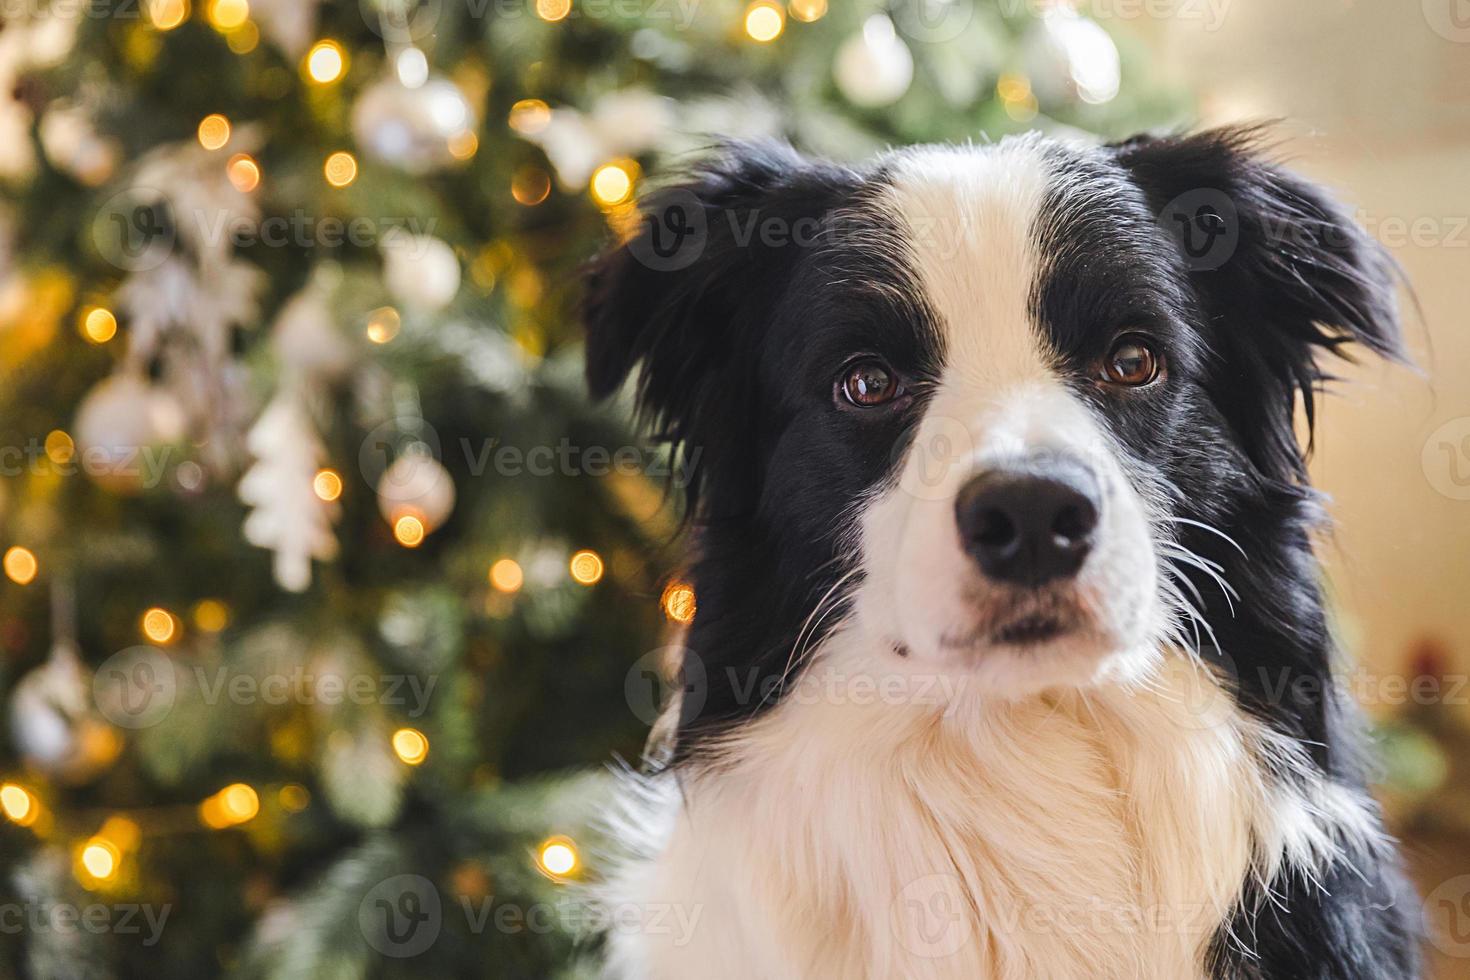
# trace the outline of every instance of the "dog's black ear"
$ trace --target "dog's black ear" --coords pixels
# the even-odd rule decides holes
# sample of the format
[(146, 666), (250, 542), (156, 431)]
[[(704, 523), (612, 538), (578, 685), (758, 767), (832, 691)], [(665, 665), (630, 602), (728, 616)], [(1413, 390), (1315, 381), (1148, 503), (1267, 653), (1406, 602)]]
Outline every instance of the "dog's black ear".
[(803, 221), (820, 217), (856, 178), (852, 173), (834, 165), (809, 160), (782, 142), (727, 143), (690, 173), (645, 198), (635, 232), (593, 260), (588, 273), (583, 316), (586, 332), (586, 377), (591, 395), (599, 399), (614, 393), (636, 369), (639, 412), (671, 441), (702, 446), (709, 432), (737, 438), (751, 422), (739, 402), (750, 395), (750, 381), (737, 373), (752, 370), (765, 324), (796, 263), (795, 251), (812, 242), (802, 240)]
[[(1383, 248), (1319, 187), (1273, 164), (1264, 156), (1260, 129), (1229, 128), (1176, 137), (1136, 137), (1110, 149), (1147, 196), (1150, 208), (1175, 241), (1209, 319), (1216, 325), (1215, 344), (1236, 379), (1264, 381), (1274, 402), (1246, 424), (1270, 424), (1278, 434), (1283, 413), (1291, 456), (1300, 457), (1288, 423), (1297, 392), (1303, 397), (1309, 426), (1314, 417), (1314, 391), (1330, 378), (1319, 355), (1329, 351), (1349, 358), (1347, 345), (1355, 343), (1389, 358), (1403, 360), (1396, 291), (1399, 275)], [(1263, 448), (1272, 455), (1284, 454), (1289, 447), (1279, 444)]]

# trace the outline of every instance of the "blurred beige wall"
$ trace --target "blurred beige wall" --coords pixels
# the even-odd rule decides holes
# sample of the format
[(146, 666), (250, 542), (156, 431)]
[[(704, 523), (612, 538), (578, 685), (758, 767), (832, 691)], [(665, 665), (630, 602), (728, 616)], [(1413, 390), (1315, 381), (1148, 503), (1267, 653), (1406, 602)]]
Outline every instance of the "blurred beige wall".
[(1323, 404), (1314, 470), (1318, 484), (1330, 494), (1339, 529), (1328, 556), (1351, 648), (1373, 673), (1402, 673), (1416, 643), (1435, 638), (1451, 650), (1453, 670), (1470, 670), (1470, 266), (1470, 0), (1213, 0), (1212, 4), (1175, 0), (1163, 6), (1201, 15), (1131, 19), (1127, 27), (1147, 37), (1166, 76), (1198, 93), (1203, 124), (1278, 117), (1290, 164), (1339, 192), (1401, 263), (1423, 307), (1422, 323), (1406, 303), (1409, 345), (1424, 374), (1373, 365), (1347, 372), (1352, 381)]

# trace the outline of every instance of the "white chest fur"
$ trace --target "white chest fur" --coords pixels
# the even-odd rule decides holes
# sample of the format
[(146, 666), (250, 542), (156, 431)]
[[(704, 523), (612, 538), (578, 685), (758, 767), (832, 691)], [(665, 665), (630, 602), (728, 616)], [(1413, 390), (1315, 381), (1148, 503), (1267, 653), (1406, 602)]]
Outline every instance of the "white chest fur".
[[(1244, 716), (1202, 668), (1171, 654), (1145, 687), (1066, 692), (1008, 704), (978, 703), (950, 685), (858, 688), (819, 663), (809, 668), (803, 690), (728, 741), (719, 765), (644, 788), (619, 832), (635, 852), (606, 896), (622, 917), (611, 939), (610, 974), (620, 980), (796, 980), (1201, 977), (1203, 951), (1233, 908), (1247, 874), (1274, 875), (1284, 862), (1309, 869), (1333, 854), (1328, 821), (1342, 834), (1371, 828), (1359, 806), (1304, 771), (1298, 754)], [(1265, 776), (1267, 757), (1273, 772), (1293, 771), (1287, 781)]]

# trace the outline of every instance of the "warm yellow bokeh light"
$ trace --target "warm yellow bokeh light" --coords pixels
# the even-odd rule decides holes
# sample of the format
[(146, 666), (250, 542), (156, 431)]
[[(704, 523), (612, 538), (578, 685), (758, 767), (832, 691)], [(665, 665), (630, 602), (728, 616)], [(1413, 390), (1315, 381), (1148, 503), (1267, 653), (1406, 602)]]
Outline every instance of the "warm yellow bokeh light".
[(343, 489), (343, 482), (340, 475), (334, 470), (330, 468), (322, 468), (316, 474), (313, 481), (313, 489), (317, 497), (324, 501), (336, 501), (340, 496)]
[(8, 819), (21, 826), (29, 826), (34, 822), (39, 814), (39, 804), (28, 790), (14, 783), (6, 783), (0, 786), (0, 808)]
[(551, 182), (549, 174), (537, 167), (523, 167), (513, 175), (511, 189), (512, 195), (517, 202), (526, 206), (533, 206), (544, 202), (550, 194)]
[(422, 544), (427, 532), (423, 521), (419, 516), (412, 514), (404, 514), (395, 519), (393, 529), (395, 538), (401, 546), (415, 548)]
[(94, 839), (112, 842), (122, 852), (128, 852), (136, 849), (141, 839), (141, 829), (135, 821), (117, 813), (106, 820)]
[(594, 199), (600, 206), (609, 207), (622, 203), (631, 196), (633, 189), (633, 177), (631, 172), (634, 166), (631, 162), (615, 161), (599, 167), (593, 174), (590, 181), (591, 192)]
[(517, 592), (524, 585), (524, 574), (522, 568), (514, 559), (504, 558), (494, 562), (489, 571), (489, 582), (496, 590), (507, 594)]
[(785, 24), (785, 14), (782, 8), (771, 0), (757, 0), (747, 8), (744, 21), (745, 30), (749, 37), (758, 42), (765, 43), (775, 40), (783, 32)]
[(405, 765), (418, 766), (426, 759), (429, 749), (428, 739), (421, 731), (410, 727), (404, 727), (395, 731), (390, 739), (394, 753)]
[(671, 620), (683, 624), (692, 623), (696, 610), (696, 599), (693, 587), (687, 583), (673, 582), (668, 585), (662, 595), (661, 604), (665, 613)]
[(401, 327), (401, 317), (397, 310), (392, 307), (380, 307), (369, 314), (366, 330), (366, 337), (375, 344), (386, 344), (397, 336)]
[(260, 809), (258, 795), (253, 788), (243, 783), (234, 783), (219, 792), (219, 798), (222, 813), (233, 823), (244, 823), (255, 817)]
[(324, 166), (324, 174), (328, 183), (335, 187), (340, 188), (348, 186), (356, 179), (358, 171), (357, 162), (351, 153), (344, 151), (338, 151), (331, 154), (326, 160)]
[(168, 31), (180, 26), (188, 16), (190, 8), (187, 0), (146, 0), (145, 9), (148, 19), (154, 28), (161, 31)]
[(3, 568), (6, 576), (14, 582), (21, 585), (27, 585), (34, 580), (38, 572), (38, 562), (34, 553), (27, 548), (20, 546), (13, 546), (4, 553), (3, 560)]
[(63, 430), (57, 429), (48, 433), (44, 443), (44, 449), (47, 456), (54, 464), (65, 464), (71, 461), (75, 453), (75, 444), (71, 436)]
[(521, 99), (513, 105), (509, 114), (508, 122), (511, 128), (521, 135), (532, 135), (542, 132), (551, 122), (551, 111), (547, 103), (539, 99)]
[(118, 849), (112, 842), (94, 837), (85, 843), (79, 851), (78, 862), (81, 871), (95, 881), (102, 882), (112, 879), (117, 873), (120, 856)]
[(556, 837), (543, 842), (538, 850), (537, 857), (539, 868), (544, 872), (555, 877), (564, 877), (576, 871), (580, 862), (579, 856), (574, 842), (565, 837)]
[(789, 7), (791, 15), (799, 21), (812, 22), (818, 20), (828, 12), (828, 0), (790, 0)]
[(296, 783), (288, 783), (280, 788), (278, 796), (281, 807), (288, 812), (298, 813), (306, 809), (310, 801), (310, 792), (303, 786)]
[(106, 343), (116, 335), (118, 327), (116, 318), (110, 310), (100, 307), (85, 307), (79, 318), (79, 330), (87, 340), (95, 344)]
[(464, 130), (451, 136), (448, 141), (448, 148), (451, 155), (457, 160), (469, 160), (479, 149), (479, 140), (475, 133), (469, 130)]
[(178, 629), (178, 624), (174, 615), (167, 610), (160, 607), (152, 607), (145, 612), (141, 618), (141, 629), (144, 636), (152, 642), (162, 644), (171, 643), (176, 637)]
[(207, 116), (200, 122), (197, 131), (197, 137), (200, 144), (207, 150), (216, 150), (225, 146), (231, 135), (231, 126), (228, 119), (224, 115), (216, 113)]
[(219, 632), (227, 626), (229, 621), (229, 608), (225, 603), (217, 599), (204, 599), (195, 604), (192, 611), (194, 625), (204, 632), (214, 633)]
[(569, 15), (572, 5), (571, 0), (536, 0), (536, 14), (547, 22), (556, 22), (564, 19)]
[(1026, 76), (1013, 72), (1006, 72), (999, 77), (996, 87), (997, 95), (1004, 101), (1014, 101), (1023, 99), (1031, 94), (1031, 86)]
[(228, 178), (234, 187), (243, 193), (248, 193), (253, 190), (259, 185), (261, 178), (261, 172), (258, 163), (248, 154), (240, 153), (230, 158), (226, 168)]
[(222, 32), (227, 32), (240, 28), (248, 19), (250, 12), (249, 0), (211, 0), (207, 10), (207, 18), (214, 28)]
[(227, 33), (226, 42), (231, 51), (237, 54), (246, 54), (254, 50), (258, 45), (260, 38), (260, 32), (253, 21), (247, 20), (237, 28)]
[(572, 578), (581, 585), (592, 585), (596, 583), (604, 576), (604, 562), (598, 554), (591, 550), (581, 550), (572, 555), (569, 564), (569, 570)]
[(307, 54), (305, 61), (306, 74), (313, 81), (319, 84), (329, 84), (340, 79), (345, 72), (346, 60), (342, 47), (336, 42), (331, 40), (324, 40), (316, 43)]

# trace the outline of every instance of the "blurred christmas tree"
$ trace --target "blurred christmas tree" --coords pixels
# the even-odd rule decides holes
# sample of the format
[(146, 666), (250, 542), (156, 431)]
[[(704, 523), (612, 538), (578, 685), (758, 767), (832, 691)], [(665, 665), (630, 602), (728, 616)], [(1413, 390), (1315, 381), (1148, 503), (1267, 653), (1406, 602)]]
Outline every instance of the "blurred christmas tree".
[(565, 881), (597, 872), (591, 830), (601, 777), (557, 776), (637, 753), (646, 721), (623, 692), (630, 665), (656, 643), (662, 620), (692, 615), (692, 596), (669, 588), (672, 521), (657, 472), (673, 463), (581, 397), (575, 267), (637, 218), (631, 202), (645, 176), (724, 135), (783, 135), (816, 152), (853, 159), (893, 144), (1070, 126), (1109, 134), (1177, 118), (1179, 103), (1152, 90), (1108, 32), (1064, 2), (997, 6), (972, 0), (685, 2), (681, 0), (214, 0), (60, 1), (5, 18), (0, 41), (0, 551), (0, 691), (11, 724), (0, 757), (0, 900), (24, 911), (22, 929), (0, 928), (0, 976), (562, 976), (589, 975)]

